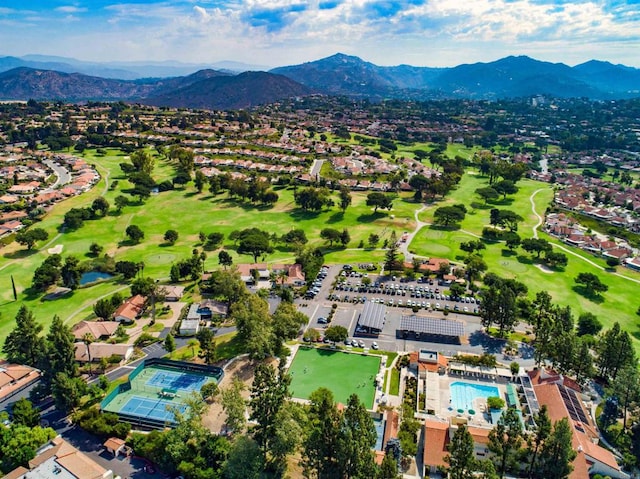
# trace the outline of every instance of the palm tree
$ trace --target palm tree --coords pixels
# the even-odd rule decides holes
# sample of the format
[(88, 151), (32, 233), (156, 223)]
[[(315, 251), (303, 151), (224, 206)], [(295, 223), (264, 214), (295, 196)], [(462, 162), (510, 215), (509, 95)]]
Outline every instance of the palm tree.
[(89, 332), (85, 333), (81, 341), (85, 344), (88, 357), (89, 373), (90, 377), (92, 375), (91, 364), (92, 360), (89, 346), (93, 341), (94, 343), (95, 339), (93, 335)]

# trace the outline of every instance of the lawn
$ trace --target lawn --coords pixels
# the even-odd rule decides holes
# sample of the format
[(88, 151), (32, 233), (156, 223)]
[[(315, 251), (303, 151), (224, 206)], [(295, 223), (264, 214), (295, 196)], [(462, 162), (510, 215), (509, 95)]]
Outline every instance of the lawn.
[(350, 395), (355, 393), (369, 410), (373, 408), (375, 389), (375, 379), (379, 370), (380, 356), (367, 356), (318, 348), (299, 348), (289, 370), (292, 379), (290, 389), (293, 397), (305, 399), (309, 398), (312, 392), (321, 387), (327, 388), (333, 393), (335, 401), (346, 405)]
[[(48, 255), (47, 249), (62, 244), (62, 256), (73, 255), (82, 260), (90, 259), (88, 253), (91, 243), (96, 242), (117, 261), (125, 260), (144, 263), (144, 274), (167, 281), (172, 263), (190, 256), (194, 247), (202, 248), (198, 238), (200, 232), (221, 232), (228, 236), (232, 230), (257, 227), (279, 235), (297, 227), (305, 231), (311, 245), (328, 246), (320, 237), (320, 230), (327, 227), (350, 231), (351, 241), (346, 250), (333, 247), (327, 256), (327, 262), (374, 262), (383, 260), (384, 251), (355, 248), (363, 241), (366, 245), (369, 234), (376, 233), (381, 237), (381, 244), (394, 230), (397, 235), (415, 228), (414, 211), (420, 206), (410, 200), (411, 194), (402, 194), (396, 199), (392, 210), (374, 212), (366, 203), (366, 193), (354, 192), (351, 206), (343, 213), (336, 207), (319, 212), (304, 212), (295, 206), (293, 189), (276, 189), (280, 199), (277, 204), (269, 208), (229, 199), (226, 193), (213, 197), (206, 191), (198, 195), (193, 186), (153, 195), (143, 204), (133, 200), (118, 213), (113, 206), (115, 197), (124, 194), (130, 186), (118, 164), (126, 161), (126, 156), (116, 150), (109, 150), (106, 156), (96, 156), (93, 149), (83, 153), (102, 175), (100, 182), (89, 192), (56, 205), (38, 225), (49, 233), (49, 241), (37, 244), (34, 251), (28, 252), (16, 243), (4, 247), (0, 259), (0, 337), (6, 336), (13, 326), (13, 319), (20, 305), (24, 304), (34, 311), (38, 320), (46, 326), (55, 313), (68, 323), (92, 317), (92, 306), (98, 298), (119, 290), (126, 294), (127, 285), (114, 280), (79, 289), (68, 296), (54, 301), (43, 302), (40, 295), (29, 295), (28, 290), (34, 271)], [(74, 231), (59, 231), (64, 215), (71, 207), (86, 207), (101, 194), (111, 203), (112, 209), (104, 218), (86, 221), (84, 226)], [(276, 245), (274, 253), (266, 256), (266, 262), (293, 261), (295, 253), (286, 245)], [(128, 242), (124, 231), (131, 224), (139, 225), (146, 237), (136, 246)], [(170, 178), (174, 167), (158, 157), (154, 177), (158, 180)], [(250, 256), (236, 254), (234, 243), (224, 240), (224, 246), (232, 256), (235, 263), (254, 261)], [(163, 243), (163, 235), (169, 228), (179, 232), (179, 240), (172, 247)], [(206, 251), (208, 257), (204, 266), (209, 270), (218, 268), (217, 251)], [(18, 301), (13, 300), (11, 276), (15, 281), (18, 292)], [(337, 192), (334, 199), (338, 203)]]
[[(558, 304), (571, 306), (576, 316), (584, 312), (593, 312), (608, 329), (616, 320), (631, 334), (638, 352), (640, 352), (640, 332), (636, 312), (640, 303), (637, 296), (638, 285), (620, 277), (594, 267), (581, 258), (587, 259), (601, 266), (606, 266), (604, 261), (575, 248), (567, 248), (580, 257), (568, 253), (569, 263), (565, 269), (548, 273), (539, 268), (529, 254), (520, 249), (514, 253), (506, 249), (504, 244), (485, 242), (487, 248), (481, 252), (489, 270), (505, 277), (514, 278), (526, 284), (531, 298), (540, 290), (547, 290)], [(489, 209), (481, 205), (470, 210), (459, 229), (444, 229), (428, 226), (421, 229), (408, 248), (416, 254), (428, 257), (444, 257), (461, 263), (466, 253), (459, 249), (459, 243), (475, 238), (489, 222)], [(537, 212), (542, 215), (552, 198), (552, 191), (546, 184), (529, 180), (523, 180), (518, 183), (520, 190), (507, 205), (502, 206), (518, 212), (524, 219), (519, 228), (519, 233), (523, 238), (532, 236), (532, 229), (538, 221), (531, 209), (530, 195), (540, 189), (534, 198)], [(433, 205), (421, 213), (421, 220), (431, 222), (436, 208), (444, 204), (462, 203), (468, 206), (478, 198), (472, 192), (486, 183), (485, 179), (476, 175), (465, 175), (459, 187), (444, 201)], [(587, 298), (575, 290), (574, 278), (581, 272), (594, 272), (610, 289), (599, 298)], [(640, 279), (640, 275), (620, 266), (618, 272), (625, 277)], [(553, 244), (560, 245), (559, 241), (541, 232), (540, 237), (550, 240)]]

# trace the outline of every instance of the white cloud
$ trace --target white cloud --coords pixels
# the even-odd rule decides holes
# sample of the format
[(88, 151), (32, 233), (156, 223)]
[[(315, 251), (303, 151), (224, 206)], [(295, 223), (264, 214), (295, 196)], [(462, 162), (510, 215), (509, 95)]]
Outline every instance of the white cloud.
[(69, 5), (67, 6), (61, 6), (56, 8), (55, 11), (63, 13), (67, 13), (70, 14), (87, 12), (89, 10), (86, 8)]

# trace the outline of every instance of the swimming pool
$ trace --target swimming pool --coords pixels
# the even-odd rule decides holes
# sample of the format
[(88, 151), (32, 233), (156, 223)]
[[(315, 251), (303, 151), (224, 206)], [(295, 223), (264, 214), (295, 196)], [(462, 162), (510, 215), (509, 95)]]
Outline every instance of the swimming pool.
[(451, 402), (451, 407), (455, 410), (462, 410), (467, 411), (474, 408), (474, 400), (478, 398), (500, 397), (498, 387), (457, 381), (450, 384)]

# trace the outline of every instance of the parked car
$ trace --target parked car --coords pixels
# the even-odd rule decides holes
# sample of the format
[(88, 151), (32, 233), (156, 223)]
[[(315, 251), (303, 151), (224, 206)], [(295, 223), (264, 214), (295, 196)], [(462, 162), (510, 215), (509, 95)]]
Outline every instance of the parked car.
[(375, 350), (379, 349), (379, 347), (377, 343), (377, 342), (373, 341), (375, 342), (372, 342), (371, 348)]
[(320, 317), (317, 319), (317, 323), (322, 324), (327, 324), (328, 322), (327, 318), (325, 317)]

